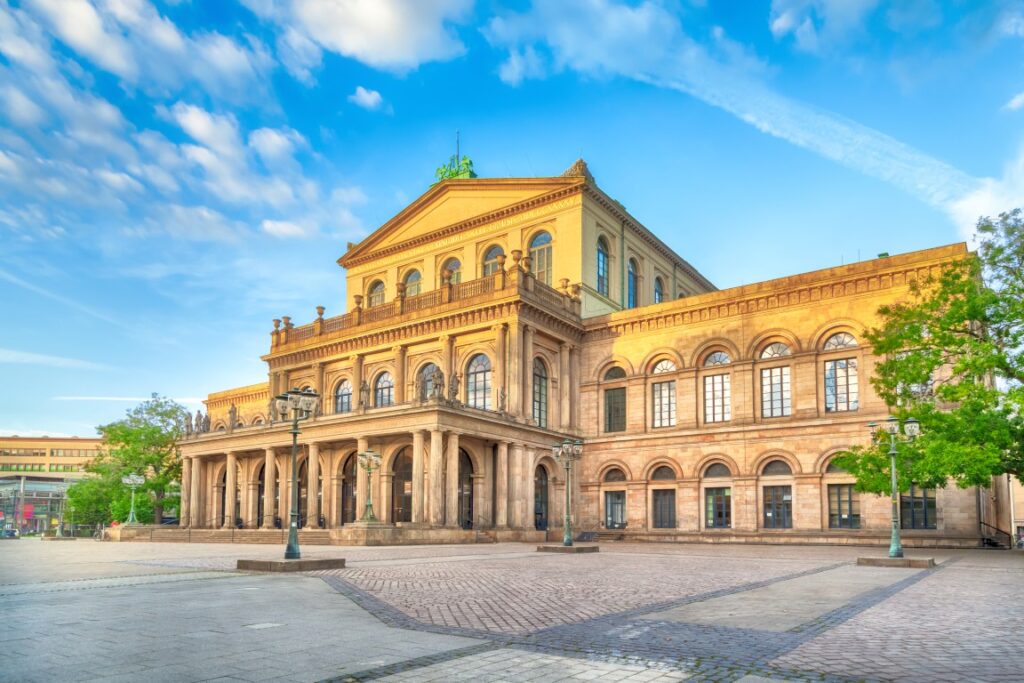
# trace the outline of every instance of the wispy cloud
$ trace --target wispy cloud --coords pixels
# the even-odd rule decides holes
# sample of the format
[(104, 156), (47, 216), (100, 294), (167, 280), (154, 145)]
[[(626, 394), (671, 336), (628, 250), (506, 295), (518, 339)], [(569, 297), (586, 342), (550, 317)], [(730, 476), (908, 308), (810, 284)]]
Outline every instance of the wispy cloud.
[(40, 430), (23, 430), (0, 428), (0, 437), (15, 437), (32, 438), (72, 438), (76, 436), (68, 433), (54, 431)]
[[(139, 403), (150, 400), (153, 397), (129, 396), (54, 396), (51, 400), (60, 401), (99, 402), (114, 402)], [(177, 397), (170, 399), (176, 402), (186, 404), (200, 404), (206, 399), (198, 397)]]
[(85, 360), (0, 348), (0, 363), (15, 364), (37, 365), (58, 368), (98, 370), (109, 370), (110, 366)]
[(1004, 106), (1004, 109), (1012, 111), (1016, 111), (1024, 107), (1024, 91), (1012, 97)]
[(0, 279), (26, 290), (58, 302), (102, 321), (116, 325), (123, 326), (120, 322), (109, 315), (65, 296), (52, 292), (32, 283), (26, 281), (12, 274), (0, 269)]
[(379, 109), (383, 103), (383, 99), (381, 95), (378, 91), (364, 88), (363, 86), (357, 86), (353, 94), (348, 96), (348, 101), (364, 109), (372, 111)]

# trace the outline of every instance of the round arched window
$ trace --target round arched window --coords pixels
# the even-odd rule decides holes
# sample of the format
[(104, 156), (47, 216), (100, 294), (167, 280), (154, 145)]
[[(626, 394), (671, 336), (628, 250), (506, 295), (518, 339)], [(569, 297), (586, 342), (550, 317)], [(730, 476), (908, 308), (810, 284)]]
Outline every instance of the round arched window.
[(596, 264), (597, 286), (598, 293), (604, 296), (609, 296), (609, 249), (606, 240), (601, 236), (597, 241), (597, 257)]
[(788, 463), (782, 460), (777, 459), (769, 462), (762, 468), (762, 476), (787, 476), (792, 475), (792, 470)]
[(405, 297), (411, 297), (421, 294), (421, 273), (417, 270), (412, 270), (404, 277), (405, 291)]
[(658, 374), (674, 372), (677, 370), (676, 365), (671, 360), (665, 359), (655, 363), (652, 369), (652, 374)]
[(763, 359), (770, 359), (790, 356), (791, 354), (790, 348), (785, 344), (780, 342), (776, 342), (768, 345), (762, 352), (760, 357)]
[(622, 482), (626, 481), (626, 475), (620, 468), (611, 468), (605, 473), (603, 481), (608, 482)]
[(713, 463), (706, 468), (704, 472), (704, 478), (716, 478), (731, 477), (732, 473), (727, 466), (721, 463)]
[(372, 282), (368, 290), (367, 303), (367, 307), (374, 307), (383, 304), (385, 300), (385, 286), (383, 282), (379, 280)]
[(383, 372), (376, 379), (374, 385), (374, 403), (375, 407), (381, 407), (393, 405), (393, 398), (394, 384), (392, 376), (389, 372)]
[(622, 379), (626, 378), (626, 374), (625, 370), (618, 366), (614, 366), (607, 370), (604, 376), (604, 381), (610, 381)]
[(492, 275), (500, 270), (499, 257), (504, 255), (503, 249), (497, 245), (493, 245), (485, 252), (483, 262), (483, 275), (488, 276)]
[(452, 272), (450, 282), (453, 284), (458, 284), (461, 280), (461, 262), (455, 258), (450, 258), (442, 265), (442, 275), (446, 270)]
[(466, 405), (485, 410), (491, 410), (491, 391), (492, 367), (490, 359), (485, 354), (476, 354), (468, 363), (466, 373)]
[(715, 351), (707, 356), (704, 362), (704, 367), (711, 367), (729, 364), (731, 360), (728, 354), (722, 351)]
[(823, 346), (823, 351), (830, 351), (857, 347), (856, 339), (850, 334), (846, 332), (840, 332), (829, 337), (825, 342)]
[(540, 282), (550, 285), (552, 282), (552, 252), (551, 247), (552, 239), (550, 234), (546, 231), (542, 231), (533, 236), (529, 244), (529, 254), (532, 263), (531, 270)]
[(676, 480), (676, 473), (670, 467), (662, 465), (658, 467), (651, 475), (651, 480)]

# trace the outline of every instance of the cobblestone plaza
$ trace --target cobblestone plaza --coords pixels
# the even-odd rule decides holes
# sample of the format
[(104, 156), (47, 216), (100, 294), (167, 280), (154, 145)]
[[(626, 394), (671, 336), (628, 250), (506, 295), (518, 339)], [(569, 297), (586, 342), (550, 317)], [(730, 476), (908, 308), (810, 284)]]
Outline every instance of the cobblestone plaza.
[(25, 540), (4, 543), (0, 552), (0, 681), (360, 681), (365, 680), (448, 681), (673, 680), (720, 681), (810, 680), (819, 681), (1020, 681), (1024, 608), (1017, 599), (1024, 574), (1024, 554), (1013, 552), (939, 550), (934, 570), (857, 567), (856, 556), (880, 553), (864, 548), (603, 544), (599, 554), (554, 555), (524, 544), (379, 547), (305, 547), (305, 558), (345, 556), (347, 568), (285, 577), (235, 572), (238, 557), (278, 557), (277, 546), (151, 543), (47, 543)]

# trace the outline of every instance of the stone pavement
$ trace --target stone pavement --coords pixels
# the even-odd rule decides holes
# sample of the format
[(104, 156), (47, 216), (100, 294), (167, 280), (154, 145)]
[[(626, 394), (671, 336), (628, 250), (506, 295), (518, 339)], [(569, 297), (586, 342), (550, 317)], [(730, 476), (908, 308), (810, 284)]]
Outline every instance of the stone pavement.
[(73, 542), (56, 545), (25, 539), (0, 548), (0, 681), (266, 681), (577, 681), (582, 680), (679, 681), (1022, 681), (1024, 554), (993, 551), (936, 551), (937, 569), (913, 570), (853, 566), (856, 555), (880, 551), (841, 547), (811, 547), (604, 544), (599, 555), (551, 555), (517, 544), (364, 548), (304, 547), (304, 557), (345, 556), (348, 568), (288, 577), (234, 572), (237, 557), (277, 557), (284, 549), (273, 546)]

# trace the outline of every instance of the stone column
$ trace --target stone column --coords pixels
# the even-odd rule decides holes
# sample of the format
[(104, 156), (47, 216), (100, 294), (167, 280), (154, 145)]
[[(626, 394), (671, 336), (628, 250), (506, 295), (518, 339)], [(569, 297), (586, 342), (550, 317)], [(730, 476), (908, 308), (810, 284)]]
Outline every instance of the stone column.
[(523, 354), (522, 343), (522, 327), (517, 321), (509, 326), (509, 337), (507, 353), (508, 357), (507, 391), (508, 407), (509, 413), (516, 416), (521, 415), (522, 387), (522, 358)]
[(264, 499), (262, 527), (265, 529), (274, 529), (274, 519), (276, 515), (275, 504), (275, 491), (276, 465), (275, 452), (273, 448), (266, 448), (265, 453), (264, 476)]
[(225, 492), (224, 501), (224, 522), (223, 527), (227, 529), (233, 528), (235, 524), (235, 504), (238, 496), (237, 475), (237, 453), (233, 451), (227, 452), (226, 463)]
[(569, 429), (571, 425), (571, 407), (570, 352), (570, 344), (563, 342), (559, 348), (559, 364), (558, 377), (560, 398), (559, 421), (559, 427), (565, 430)]
[(429, 522), (433, 527), (441, 527), (444, 522), (443, 489), (443, 433), (439, 430), (430, 431), (431, 439), (430, 443), (429, 470), (429, 494), (428, 498)]
[(258, 512), (258, 502), (259, 486), (258, 482), (249, 481), (246, 485), (247, 494), (246, 499), (245, 516), (243, 522), (245, 528), (259, 528), (261, 524), (262, 520), (257, 518)]
[(353, 355), (352, 376), (352, 392), (353, 390), (352, 404), (353, 410), (358, 409), (361, 393), (360, 389), (363, 381), (363, 356), (359, 354)]
[(525, 511), (525, 528), (532, 530), (536, 529), (535, 504), (535, 471), (536, 449), (531, 446), (527, 446), (525, 453), (523, 467), (523, 481), (524, 491), (523, 500)]
[(200, 458), (194, 456), (191, 471), (190, 502), (190, 518), (192, 528), (203, 528), (206, 521), (203, 517), (201, 503), (202, 497), (202, 477), (203, 463)]
[(359, 521), (362, 517), (367, 500), (368, 486), (368, 481), (366, 470), (361, 467), (358, 458), (358, 454), (369, 450), (369, 443), (367, 438), (362, 437), (357, 438), (356, 483), (356, 501), (355, 520)]
[(508, 474), (509, 482), (508, 486), (509, 506), (509, 526), (518, 529), (525, 528), (525, 488), (522, 474), (523, 468), (522, 464), (524, 459), (524, 446), (520, 444), (512, 444), (509, 454)]
[(424, 500), (425, 496), (424, 485), (424, 433), (421, 429), (412, 432), (413, 439), (412, 452), (412, 500), (411, 523), (420, 523), (424, 522)]
[(571, 384), (570, 395), (571, 408), (570, 412), (571, 416), (571, 428), (578, 429), (580, 425), (580, 403), (579, 388), (582, 382), (581, 371), (581, 354), (579, 346), (573, 346), (570, 350), (570, 380)]
[(507, 528), (508, 524), (509, 462), (509, 443), (501, 440), (498, 444), (496, 470), (496, 513), (495, 526), (500, 529)]
[[(446, 383), (450, 380), (453, 370), (452, 350), (453, 340), (450, 335), (445, 334), (440, 336), (439, 340), (441, 343), (442, 348), (441, 367)], [(445, 396), (447, 396), (447, 391), (445, 390)]]
[(505, 410), (509, 410), (507, 400), (508, 395), (507, 364), (506, 324), (503, 323), (492, 327), (492, 331), (495, 335), (496, 349), (496, 355), (494, 367), (494, 382), (493, 389), (492, 404), (496, 409), (500, 409), (500, 393), (503, 389), (506, 393), (506, 399)]
[(318, 528), (318, 503), (320, 491), (319, 480), (319, 444), (311, 442), (308, 446), (308, 459), (307, 470), (308, 482), (307, 493), (306, 528), (310, 529), (314, 529)]
[(405, 402), (407, 394), (406, 387), (406, 346), (399, 345), (392, 348), (395, 355), (395, 374), (394, 378), (395, 384), (395, 395), (394, 400), (396, 404), (401, 404)]
[(179, 528), (189, 528), (191, 524), (191, 481), (192, 459), (189, 457), (182, 457), (182, 471), (180, 479), (181, 487), (181, 493), (179, 505)]
[(459, 527), (458, 520), (459, 465), (459, 433), (450, 431), (448, 439), (448, 450), (446, 462), (446, 503), (445, 526), (451, 528)]
[(282, 529), (289, 529), (291, 520), (291, 480), (292, 474), (290, 464), (290, 447), (287, 453), (277, 457), (278, 462), (277, 467), (280, 474), (279, 479), (278, 493), (279, 501), (277, 513), (281, 520)]
[(533, 363), (535, 330), (532, 326), (524, 325), (523, 346), (521, 373), (522, 401), (521, 414), (532, 421), (533, 417), (532, 405), (533, 391)]

